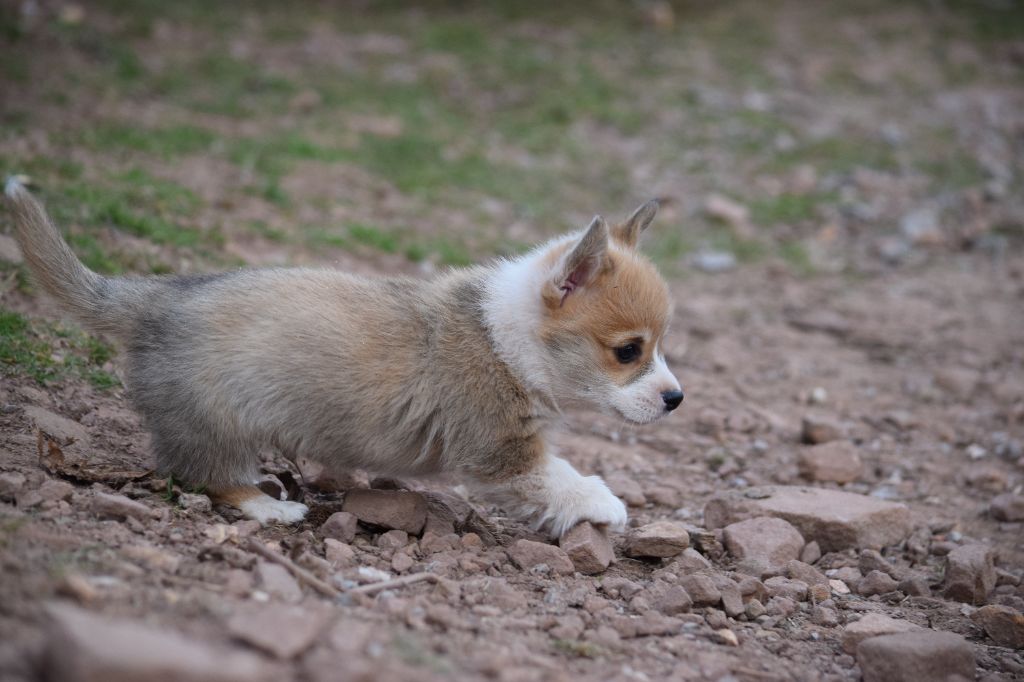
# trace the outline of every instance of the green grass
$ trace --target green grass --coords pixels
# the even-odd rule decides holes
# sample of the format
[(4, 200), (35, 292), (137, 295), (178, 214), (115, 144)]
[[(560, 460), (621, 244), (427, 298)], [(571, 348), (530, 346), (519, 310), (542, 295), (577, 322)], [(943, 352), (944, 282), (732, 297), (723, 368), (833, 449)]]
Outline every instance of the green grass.
[(101, 368), (115, 355), (113, 349), (100, 341), (81, 332), (56, 325), (32, 320), (16, 312), (0, 308), (0, 366), (5, 374), (26, 376), (43, 385), (54, 383), (72, 377), (85, 379), (98, 389), (108, 389), (119, 385), (117, 378)]
[(793, 224), (813, 220), (817, 215), (818, 207), (824, 203), (837, 201), (837, 196), (833, 193), (826, 194), (814, 193), (798, 194), (785, 193), (772, 197), (753, 201), (749, 204), (751, 219), (756, 223), (769, 226), (780, 224)]
[(189, 125), (177, 125), (149, 128), (118, 122), (104, 122), (81, 130), (78, 140), (81, 144), (94, 150), (120, 154), (127, 152), (140, 152), (154, 155), (166, 160), (189, 154), (199, 153), (207, 150), (218, 136), (205, 129)]

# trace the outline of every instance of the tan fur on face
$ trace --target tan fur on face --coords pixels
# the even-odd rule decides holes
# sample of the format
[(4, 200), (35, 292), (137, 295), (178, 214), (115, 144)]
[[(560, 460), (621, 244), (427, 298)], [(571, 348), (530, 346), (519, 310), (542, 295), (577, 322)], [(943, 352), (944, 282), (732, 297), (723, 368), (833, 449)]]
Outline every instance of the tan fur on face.
[[(650, 361), (656, 346), (663, 336), (671, 312), (667, 286), (647, 259), (635, 251), (612, 248), (607, 253), (602, 267), (595, 279), (584, 288), (565, 297), (552, 284), (544, 293), (546, 315), (539, 333), (545, 344), (572, 337), (583, 337), (590, 340), (599, 352), (599, 362), (606, 373), (615, 378), (617, 383), (625, 383), (643, 366)], [(618, 362), (613, 349), (637, 339), (641, 339), (642, 356), (626, 366)]]

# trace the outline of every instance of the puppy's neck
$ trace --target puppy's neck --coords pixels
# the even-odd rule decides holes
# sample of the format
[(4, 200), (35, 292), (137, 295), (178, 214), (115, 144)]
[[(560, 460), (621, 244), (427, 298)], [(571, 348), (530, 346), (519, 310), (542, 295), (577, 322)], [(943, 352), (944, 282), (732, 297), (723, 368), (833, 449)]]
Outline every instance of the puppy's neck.
[(547, 273), (541, 262), (546, 253), (542, 247), (516, 259), (500, 261), (489, 274), (483, 298), (484, 318), (498, 355), (511, 369), (527, 389), (541, 394), (552, 401), (556, 393), (545, 360), (546, 354), (539, 334), (542, 320), (542, 302), (541, 293)]

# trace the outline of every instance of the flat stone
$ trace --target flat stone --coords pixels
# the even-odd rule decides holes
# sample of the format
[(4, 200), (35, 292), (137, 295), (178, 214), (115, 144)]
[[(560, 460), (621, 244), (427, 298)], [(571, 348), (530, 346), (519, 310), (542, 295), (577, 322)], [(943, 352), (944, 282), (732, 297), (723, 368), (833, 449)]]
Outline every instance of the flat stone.
[(1005, 522), (1015, 522), (1024, 521), (1024, 495), (1020, 495), (1011, 493), (1004, 493), (993, 499), (990, 505), (990, 511), (993, 517), (997, 520)]
[(588, 522), (583, 522), (568, 531), (560, 540), (560, 546), (568, 555), (577, 571), (586, 574), (596, 574), (605, 571), (614, 559), (614, 549), (607, 533), (603, 530), (596, 528)]
[(864, 682), (919, 682), (927, 680), (975, 679), (975, 657), (970, 644), (962, 636), (949, 632), (923, 630), (873, 637), (862, 641), (857, 647), (856, 658), (861, 670)]
[(856, 447), (848, 441), (837, 440), (801, 449), (798, 454), (797, 466), (800, 474), (811, 481), (845, 483), (856, 481), (863, 474), (863, 463)]
[(664, 558), (678, 556), (689, 546), (689, 534), (682, 525), (671, 521), (662, 520), (651, 523), (633, 530), (626, 538), (625, 545), (625, 552), (628, 556), (635, 557)]
[(821, 549), (826, 552), (865, 547), (876, 548), (898, 543), (907, 537), (912, 529), (909, 509), (904, 505), (854, 493), (798, 486), (764, 486), (741, 491), (732, 491), (715, 496), (705, 505), (704, 518), (707, 528), (721, 528), (746, 519), (761, 516), (772, 516), (784, 519), (793, 525), (807, 541), (817, 541)]
[(227, 619), (226, 626), (228, 633), (238, 639), (279, 659), (292, 659), (310, 648), (327, 627), (332, 617), (331, 607), (318, 603), (312, 602), (301, 605), (256, 605), (248, 604), (238, 609)]
[(1001, 605), (988, 605), (980, 608), (970, 615), (971, 620), (980, 625), (994, 642), (1000, 646), (1016, 649), (1024, 649), (1024, 614), (1010, 607)]
[(664, 583), (657, 583), (646, 592), (655, 609), (661, 613), (671, 616), (690, 611), (693, 604), (692, 598), (683, 586)]
[(259, 580), (260, 589), (273, 596), (289, 602), (298, 602), (302, 596), (302, 589), (289, 572), (281, 565), (274, 563), (259, 561), (256, 566), (255, 572)]
[(99, 516), (120, 519), (134, 518), (140, 520), (151, 520), (158, 512), (142, 503), (119, 494), (111, 494), (96, 492), (92, 500), (92, 511)]
[(985, 604), (989, 593), (996, 587), (996, 576), (994, 564), (994, 552), (990, 547), (980, 544), (972, 544), (959, 547), (951, 551), (946, 558), (943, 593), (946, 598), (973, 604)]
[(519, 539), (508, 548), (508, 553), (512, 561), (522, 570), (528, 570), (543, 564), (548, 566), (552, 573), (566, 575), (571, 574), (576, 570), (573, 563), (566, 552), (559, 547), (550, 544), (523, 539)]
[(786, 576), (792, 579), (801, 581), (810, 586), (815, 585), (821, 585), (828, 586), (829, 580), (824, 574), (814, 567), (799, 560), (794, 560), (787, 563), (784, 568)]
[(842, 633), (841, 644), (843, 650), (849, 654), (854, 654), (861, 642), (869, 638), (887, 634), (911, 632), (921, 630), (919, 626), (904, 620), (897, 620), (879, 613), (872, 613), (865, 614), (860, 620), (848, 624)]
[(788, 562), (797, 558), (805, 544), (804, 539), (794, 526), (783, 519), (767, 516), (748, 519), (724, 527), (723, 536), (724, 544), (729, 554), (744, 563), (758, 567), (760, 571), (758, 575), (771, 571), (776, 571)]
[(836, 627), (839, 623), (839, 615), (836, 610), (825, 606), (818, 605), (813, 607), (811, 614), (811, 620), (816, 624), (825, 627)]
[(342, 510), (353, 514), (363, 523), (390, 529), (403, 530), (412, 535), (419, 535), (425, 525), (428, 507), (425, 498), (417, 492), (391, 490), (359, 489), (346, 492)]
[(325, 555), (326, 559), (335, 569), (347, 568), (356, 565), (354, 549), (348, 544), (332, 538), (326, 538), (324, 542)]
[(4, 472), (0, 474), (0, 500), (7, 502), (12, 502), (25, 485), (27, 479), (24, 475), (18, 472)]
[(821, 558), (822, 554), (819, 544), (815, 541), (808, 542), (801, 552), (799, 560), (807, 564), (814, 564)]
[(377, 537), (375, 543), (378, 547), (386, 549), (398, 549), (406, 546), (409, 542), (409, 535), (405, 531), (399, 530), (389, 530)]
[(46, 607), (51, 620), (45, 655), (41, 659), (46, 670), (46, 678), (63, 682), (195, 682), (254, 682), (267, 680), (266, 666), (260, 658), (252, 654), (212, 646), (204, 642), (186, 638), (174, 631), (159, 629), (139, 621), (124, 619), (108, 619), (65, 604), (53, 604)]
[(64, 444), (75, 442), (89, 443), (89, 432), (82, 424), (37, 406), (26, 406), (23, 413), (31, 420), (35, 427)]
[(689, 547), (674, 559), (673, 565), (677, 567), (680, 573), (685, 574), (693, 573), (711, 568), (711, 562), (696, 550)]

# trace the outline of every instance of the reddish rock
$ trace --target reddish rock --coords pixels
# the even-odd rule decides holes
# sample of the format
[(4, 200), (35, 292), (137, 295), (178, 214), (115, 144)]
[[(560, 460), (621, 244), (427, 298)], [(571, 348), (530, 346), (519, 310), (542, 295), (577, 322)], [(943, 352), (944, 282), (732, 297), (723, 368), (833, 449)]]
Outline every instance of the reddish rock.
[(577, 571), (587, 574), (594, 574), (604, 572), (614, 559), (614, 549), (606, 532), (597, 528), (587, 522), (582, 522), (566, 533), (560, 540), (560, 546), (566, 552), (573, 563)]
[(134, 518), (140, 520), (151, 520), (155, 515), (155, 511), (144, 504), (121, 495), (96, 492), (92, 501), (92, 510), (99, 516), (124, 520), (128, 518)]
[(800, 474), (811, 481), (845, 483), (853, 482), (859, 478), (863, 472), (863, 464), (857, 449), (853, 444), (847, 441), (833, 441), (800, 450), (797, 463)]
[(332, 538), (328, 538), (324, 540), (325, 555), (328, 562), (336, 569), (351, 567), (356, 563), (354, 550), (351, 546), (338, 540)]
[(658, 582), (647, 591), (648, 598), (655, 609), (663, 614), (671, 616), (690, 611), (694, 602), (684, 586)]
[(801, 561), (794, 560), (787, 563), (784, 568), (786, 576), (792, 579), (801, 581), (810, 586), (817, 585), (821, 585), (828, 586), (829, 579), (814, 567), (807, 564)]
[(227, 620), (226, 627), (229, 634), (238, 639), (279, 659), (291, 659), (309, 649), (328, 625), (333, 615), (331, 607), (312, 602), (301, 605), (263, 605), (247, 604), (237, 609)]
[(1001, 605), (989, 605), (980, 608), (970, 616), (973, 621), (982, 627), (991, 639), (999, 646), (1016, 649), (1024, 649), (1024, 614), (1010, 607)]
[(0, 501), (10, 502), (13, 501), (26, 482), (26, 477), (22, 474), (18, 472), (4, 472), (0, 474)]
[(155, 628), (139, 621), (105, 618), (65, 605), (51, 605), (48, 609), (51, 620), (46, 653), (41, 659), (46, 670), (46, 679), (68, 682), (137, 682), (141, 680), (160, 682), (255, 682), (267, 679), (265, 664), (256, 656), (212, 646), (204, 642), (186, 638), (175, 632)]
[(764, 584), (767, 594), (772, 597), (783, 597), (791, 599), (798, 602), (807, 600), (808, 591), (808, 584), (801, 581), (789, 579), (780, 576), (776, 576), (765, 580)]
[(808, 444), (821, 444), (837, 440), (843, 437), (843, 433), (844, 429), (840, 423), (832, 419), (826, 417), (815, 415), (807, 415), (802, 419), (801, 430), (801, 441)]
[(758, 575), (771, 571), (776, 571), (788, 562), (798, 557), (805, 543), (800, 533), (789, 523), (779, 518), (769, 517), (757, 517), (732, 524), (725, 527), (723, 534), (724, 545), (729, 553)]
[(701, 574), (693, 574), (680, 577), (678, 583), (689, 595), (695, 606), (713, 606), (719, 603), (721, 599), (721, 592), (711, 577)]
[(860, 596), (867, 597), (889, 593), (897, 590), (898, 584), (893, 578), (884, 572), (875, 570), (871, 571), (860, 580), (856, 585), (856, 591)]
[(842, 649), (847, 653), (851, 654), (855, 653), (859, 644), (869, 638), (887, 634), (911, 632), (921, 630), (919, 626), (904, 620), (897, 620), (879, 613), (868, 613), (859, 620), (847, 625), (843, 632), (841, 642)]
[(928, 630), (886, 635), (870, 638), (857, 645), (856, 656), (864, 682), (920, 682), (924, 680), (947, 680), (954, 679), (973, 680), (975, 676), (975, 658), (970, 644), (962, 637), (953, 633)]
[(643, 507), (646, 503), (646, 498), (642, 488), (635, 480), (624, 473), (620, 472), (615, 472), (606, 477), (605, 481), (612, 493), (621, 499), (628, 505), (632, 507)]
[(298, 602), (303, 594), (301, 588), (286, 568), (276, 563), (262, 562), (257, 563), (255, 571), (260, 583), (260, 589), (272, 596), (291, 602)]
[(680, 524), (670, 521), (655, 521), (630, 532), (625, 541), (625, 552), (628, 556), (637, 557), (663, 558), (677, 556), (687, 548), (689, 543), (689, 535), (685, 528)]
[(340, 542), (346, 543), (350, 543), (354, 540), (358, 526), (358, 519), (354, 514), (344, 511), (340, 511), (332, 514), (321, 526), (320, 531), (324, 538), (331, 538)]
[(673, 565), (677, 567), (679, 572), (683, 574), (688, 574), (711, 568), (711, 563), (707, 559), (693, 548), (687, 548), (674, 560)]
[(904, 505), (848, 492), (796, 486), (764, 486), (747, 490), (719, 494), (708, 502), (704, 510), (705, 524), (710, 528), (721, 528), (752, 517), (769, 516), (781, 518), (792, 524), (807, 541), (817, 541), (823, 552), (838, 551), (852, 547), (882, 547), (900, 542), (911, 533), (910, 510)]
[(822, 554), (819, 544), (815, 541), (808, 542), (801, 552), (799, 560), (807, 564), (814, 564), (821, 558)]
[(574, 573), (575, 568), (567, 553), (560, 548), (550, 544), (523, 539), (519, 539), (508, 549), (508, 553), (513, 562), (521, 569), (527, 570), (543, 564), (548, 566), (552, 573), (565, 575)]
[(377, 537), (375, 543), (379, 547), (385, 549), (398, 549), (406, 546), (409, 542), (409, 535), (405, 531), (399, 530), (390, 530)]
[(984, 604), (989, 594), (996, 586), (996, 576), (994, 564), (994, 552), (987, 545), (973, 544), (955, 548), (946, 556), (945, 579), (943, 585), (943, 593), (948, 599), (975, 604)]
[(389, 529), (402, 530), (413, 535), (419, 535), (426, 523), (427, 511), (427, 502), (423, 496), (415, 492), (391, 490), (359, 489), (346, 493), (342, 511), (351, 513), (364, 523)]
[(1005, 493), (994, 498), (990, 505), (990, 511), (993, 517), (997, 520), (1007, 522), (1015, 522), (1024, 521), (1024, 495), (1020, 495), (1011, 493)]

